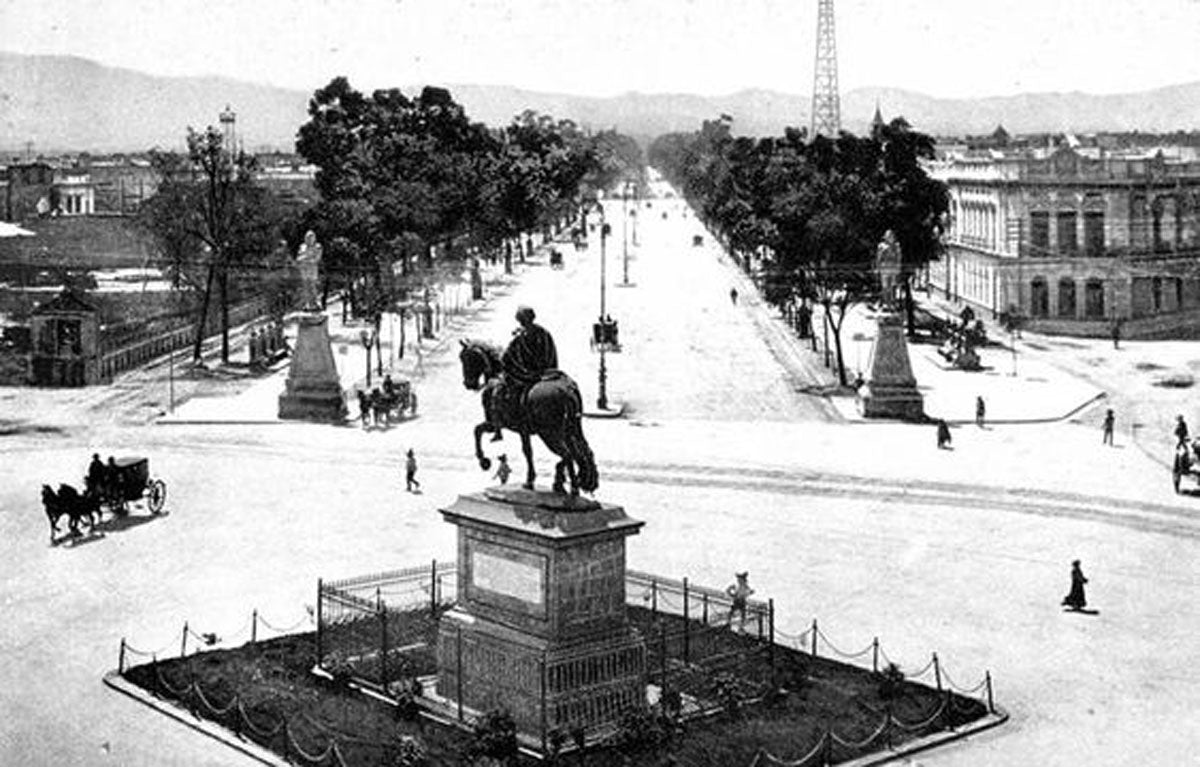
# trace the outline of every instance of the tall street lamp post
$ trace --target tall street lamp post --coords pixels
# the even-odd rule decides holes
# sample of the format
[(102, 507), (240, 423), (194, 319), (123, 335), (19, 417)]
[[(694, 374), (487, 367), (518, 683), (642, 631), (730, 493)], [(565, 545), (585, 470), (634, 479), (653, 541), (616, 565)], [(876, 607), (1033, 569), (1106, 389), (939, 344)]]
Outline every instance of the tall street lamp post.
[[(606, 239), (611, 230), (605, 219), (605, 214), (603, 206), (597, 202), (589, 200), (584, 202), (583, 211), (583, 229), (587, 230), (586, 216), (589, 209), (596, 209), (600, 214), (600, 251), (601, 255), (600, 264), (600, 315), (599, 319), (602, 327), (606, 316)], [(607, 410), (608, 406), (607, 391), (606, 350), (607, 342), (602, 339), (598, 344), (600, 356), (597, 407), (601, 410)]]
[(371, 387), (371, 362), (370, 358), (371, 347), (374, 340), (374, 336), (373, 331), (363, 328), (360, 332), (360, 339), (365, 351), (366, 375), (366, 386)]

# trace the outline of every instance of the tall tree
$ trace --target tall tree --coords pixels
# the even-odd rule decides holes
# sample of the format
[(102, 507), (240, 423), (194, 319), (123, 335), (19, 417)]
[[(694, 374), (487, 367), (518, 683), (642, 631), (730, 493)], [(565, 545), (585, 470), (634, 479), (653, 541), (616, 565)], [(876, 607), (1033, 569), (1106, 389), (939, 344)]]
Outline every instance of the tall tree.
[(220, 319), (222, 361), (229, 361), (229, 304), (233, 296), (263, 273), (277, 247), (284, 212), (267, 191), (253, 181), (254, 159), (239, 151), (235, 153), (226, 149), (222, 132), (211, 126), (202, 131), (187, 130), (187, 156), (160, 152), (151, 157), (161, 180), (155, 195), (145, 203), (139, 213), (141, 223), (151, 231), (159, 243), (167, 270), (177, 285), (193, 288), (201, 293), (192, 357), (199, 362), (205, 330), (215, 290)]

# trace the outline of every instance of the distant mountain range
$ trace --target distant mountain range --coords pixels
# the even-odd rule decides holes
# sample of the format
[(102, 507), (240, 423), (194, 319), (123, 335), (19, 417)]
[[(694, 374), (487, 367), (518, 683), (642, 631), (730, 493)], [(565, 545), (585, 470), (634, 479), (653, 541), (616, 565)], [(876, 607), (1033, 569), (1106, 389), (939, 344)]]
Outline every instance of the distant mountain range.
[[(7, 156), (23, 152), (31, 141), (34, 152), (77, 151), (129, 151), (181, 147), (186, 126), (200, 127), (217, 123), (217, 115), (229, 104), (237, 114), (238, 133), (247, 149), (292, 149), (297, 127), (305, 121), (309, 91), (287, 89), (219, 77), (161, 77), (72, 57), (0, 53), (0, 150)], [(1139, 130), (1149, 132), (1200, 129), (1200, 82), (1126, 94), (1045, 93), (971, 99), (941, 99), (901, 89), (861, 88), (841, 94), (842, 127), (854, 132), (864, 132), (878, 103), (886, 119), (902, 115), (919, 130), (937, 135), (983, 134), (1001, 124), (1011, 133), (1054, 131), (1086, 132)], [(733, 117), (735, 133), (755, 135), (777, 135), (787, 126), (808, 125), (810, 97), (754, 88), (723, 96), (629, 93), (607, 98), (536, 92), (506, 86), (446, 85), (473, 119), (500, 126), (526, 108), (575, 121), (594, 129), (613, 128), (646, 140), (665, 132), (695, 130), (703, 120), (727, 114)], [(400, 86), (407, 94), (420, 88)]]

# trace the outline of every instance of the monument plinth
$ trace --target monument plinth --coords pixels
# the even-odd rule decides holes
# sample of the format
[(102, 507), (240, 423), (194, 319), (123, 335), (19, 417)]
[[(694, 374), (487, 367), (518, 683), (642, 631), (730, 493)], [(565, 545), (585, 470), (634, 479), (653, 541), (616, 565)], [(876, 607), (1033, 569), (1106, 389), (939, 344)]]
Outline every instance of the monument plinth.
[(924, 420), (923, 397), (918, 389), (908, 352), (903, 319), (898, 315), (890, 312), (882, 315), (877, 319), (877, 332), (865, 382), (858, 392), (858, 400), (860, 411), (866, 418), (894, 418), (916, 421)]
[(501, 707), (511, 714), (520, 732), (536, 735), (557, 729), (565, 733), (576, 727), (591, 728), (615, 723), (626, 709), (645, 707), (645, 647), (642, 638), (628, 623), (625, 604), (625, 540), (644, 524), (629, 517), (621, 507), (555, 493), (495, 487), (483, 493), (462, 495), (441, 514), (458, 528), (458, 590), (456, 607), (442, 616), (438, 641), (438, 695), (478, 713)]
[(305, 312), (296, 315), (298, 327), (295, 347), (284, 392), (279, 397), (278, 418), (334, 422), (345, 419), (347, 411), (331, 347), (327, 324), (329, 319), (323, 314)]

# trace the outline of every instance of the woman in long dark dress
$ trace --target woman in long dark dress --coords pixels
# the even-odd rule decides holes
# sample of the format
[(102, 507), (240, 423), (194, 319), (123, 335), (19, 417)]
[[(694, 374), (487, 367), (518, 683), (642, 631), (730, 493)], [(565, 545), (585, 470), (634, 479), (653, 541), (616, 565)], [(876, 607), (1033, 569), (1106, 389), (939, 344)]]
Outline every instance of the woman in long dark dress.
[(1069, 593), (1062, 601), (1062, 605), (1074, 610), (1082, 610), (1086, 605), (1086, 599), (1084, 585), (1089, 581), (1082, 572), (1079, 559), (1072, 562), (1071, 579), (1071, 587)]

